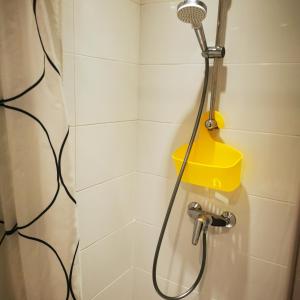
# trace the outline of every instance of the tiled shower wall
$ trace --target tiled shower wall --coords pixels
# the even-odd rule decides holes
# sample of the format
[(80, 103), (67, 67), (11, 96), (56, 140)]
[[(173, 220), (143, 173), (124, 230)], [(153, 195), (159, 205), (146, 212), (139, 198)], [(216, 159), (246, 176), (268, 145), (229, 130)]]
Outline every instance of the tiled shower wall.
[[(130, 300), (158, 300), (151, 283), (151, 268), (155, 244), (175, 178), (170, 155), (179, 145), (188, 141), (196, 111), (203, 78), (203, 61), (191, 27), (179, 22), (176, 17), (176, 1), (145, 0), (140, 3), (130, 0), (65, 0), (65, 86), (75, 144), (77, 188), (78, 194), (84, 300)], [(300, 84), (300, 40), (299, 0), (232, 1), (228, 14), (226, 42), (227, 55), (221, 71), (219, 86), (219, 110), (224, 114), (226, 129), (221, 131), (221, 139), (244, 152), (243, 186), (232, 194), (208, 192), (204, 189), (182, 185), (163, 245), (158, 270), (161, 288), (170, 294), (178, 292), (185, 286), (189, 286), (196, 276), (201, 258), (199, 248), (191, 245), (192, 224), (185, 211), (188, 201), (199, 201), (205, 209), (219, 213), (224, 210), (231, 210), (237, 215), (238, 225), (229, 232), (211, 231), (209, 235), (207, 268), (200, 289), (187, 299), (287, 300), (291, 266), (294, 262), (294, 244), (299, 203), (300, 171)], [(209, 43), (213, 44), (217, 6), (217, 0), (210, 0), (208, 4), (208, 16), (204, 23)]]
[(136, 154), (136, 127), (138, 94), (140, 5), (135, 1), (127, 0), (111, 0), (107, 1), (91, 0), (64, 0), (64, 73), (66, 97), (69, 108), (69, 114), (75, 147), (76, 184), (81, 242), (81, 253), (83, 300), (116, 300), (122, 293), (122, 300), (132, 299), (133, 227), (134, 214), (133, 201), (135, 184)]
[[(300, 8), (299, 1), (292, 0), (284, 1), (232, 1), (228, 14), (226, 33), (226, 43), (227, 55), (220, 73), (219, 90), (219, 110), (224, 114), (226, 129), (221, 131), (220, 136), (227, 143), (241, 150), (244, 154), (244, 165), (242, 187), (230, 194), (209, 192), (204, 189), (183, 185), (164, 242), (158, 271), (162, 279), (161, 285), (170, 295), (181, 289), (174, 284), (190, 286), (199, 271), (199, 248), (191, 245), (192, 224), (185, 212), (186, 205), (192, 201), (198, 201), (208, 210), (219, 212), (226, 210), (233, 211), (237, 217), (237, 226), (228, 232), (211, 231), (209, 237), (207, 269), (198, 295), (191, 296), (190, 299), (280, 300), (287, 299), (291, 265), (293, 261), (295, 232), (300, 196), (300, 117), (300, 56), (297, 50), (300, 46), (300, 20), (296, 11)], [(154, 293), (151, 282), (151, 269), (154, 250), (162, 220), (174, 181), (174, 169), (169, 155), (181, 144), (188, 141), (198, 102), (203, 74), (203, 61), (193, 32), (190, 27), (179, 22), (176, 16), (176, 1), (156, 1), (146, 0), (141, 5), (141, 27), (140, 86), (138, 136), (137, 192), (135, 272), (135, 300), (145, 299), (149, 300), (160, 299)], [(213, 45), (218, 0), (209, 0), (208, 4), (208, 16), (204, 24), (209, 42)]]

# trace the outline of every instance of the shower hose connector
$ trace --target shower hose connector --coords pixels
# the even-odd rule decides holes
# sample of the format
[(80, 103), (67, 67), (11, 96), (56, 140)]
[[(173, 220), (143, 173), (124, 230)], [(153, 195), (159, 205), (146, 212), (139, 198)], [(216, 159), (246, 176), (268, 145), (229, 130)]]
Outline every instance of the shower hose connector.
[(225, 47), (215, 46), (213, 47), (208, 47), (202, 52), (202, 56), (205, 58), (214, 59), (220, 59), (225, 57)]

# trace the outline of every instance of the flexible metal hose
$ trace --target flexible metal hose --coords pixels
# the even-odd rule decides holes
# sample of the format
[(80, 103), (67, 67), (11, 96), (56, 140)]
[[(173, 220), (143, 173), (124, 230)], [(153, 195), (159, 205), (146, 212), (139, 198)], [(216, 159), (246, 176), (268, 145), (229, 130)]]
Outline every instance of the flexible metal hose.
[(159, 237), (154, 257), (152, 272), (152, 278), (155, 290), (163, 298), (169, 300), (175, 300), (182, 299), (186, 297), (193, 292), (201, 280), (204, 272), (206, 260), (206, 253), (207, 249), (206, 240), (206, 231), (203, 232), (203, 242), (202, 261), (200, 270), (198, 275), (195, 281), (191, 287), (186, 291), (179, 295), (175, 296), (170, 296), (166, 295), (159, 289), (157, 281), (157, 264), (160, 250), (164, 235), (175, 200), (182, 178), (184, 172), (195, 140), (199, 126), (205, 102), (208, 84), (209, 74), (209, 62), (208, 58), (205, 58), (205, 73), (203, 87), (200, 104), (192, 133), (182, 165), (175, 184), (164, 220)]

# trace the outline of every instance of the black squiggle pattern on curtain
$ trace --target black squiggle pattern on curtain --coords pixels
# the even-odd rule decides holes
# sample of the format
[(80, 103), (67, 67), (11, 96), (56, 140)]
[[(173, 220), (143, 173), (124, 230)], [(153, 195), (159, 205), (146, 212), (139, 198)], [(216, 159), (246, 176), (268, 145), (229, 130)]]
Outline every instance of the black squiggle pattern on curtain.
[[(45, 215), (49, 211), (56, 201), (61, 185), (62, 185), (70, 200), (76, 205), (76, 201), (69, 191), (65, 183), (63, 178), (61, 165), (62, 161), (63, 151), (69, 136), (69, 128), (67, 131), (60, 148), (58, 156), (56, 153), (52, 143), (51, 138), (44, 124), (35, 116), (29, 112), (15, 106), (6, 105), (6, 103), (20, 100), (23, 96), (28, 94), (38, 86), (43, 80), (46, 74), (46, 60), (57, 74), (59, 76), (61, 76), (58, 68), (51, 59), (45, 48), (38, 24), (37, 11), (37, 0), (33, 0), (33, 13), (38, 34), (44, 56), (43, 70), (37, 81), (23, 91), (16, 95), (5, 99), (0, 99), (0, 108), (8, 109), (25, 115), (40, 126), (46, 137), (52, 152), (54, 162), (56, 169), (57, 187), (52, 199), (51, 198), (46, 208), (30, 221), (26, 224), (15, 224), (11, 229), (4, 231), (3, 235), (0, 239), (0, 247), (4, 243), (6, 238), (16, 233), (22, 238), (36, 242), (48, 248), (56, 258), (60, 265), (66, 281), (66, 300), (71, 296), (73, 300), (77, 300), (72, 285), (72, 278), (75, 260), (78, 253), (79, 241), (78, 242), (73, 256), (72, 263), (68, 272), (59, 254), (53, 246), (48, 242), (33, 236), (28, 236), (20, 231), (29, 227)], [(4, 220), (0, 220), (0, 225), (5, 225)]]

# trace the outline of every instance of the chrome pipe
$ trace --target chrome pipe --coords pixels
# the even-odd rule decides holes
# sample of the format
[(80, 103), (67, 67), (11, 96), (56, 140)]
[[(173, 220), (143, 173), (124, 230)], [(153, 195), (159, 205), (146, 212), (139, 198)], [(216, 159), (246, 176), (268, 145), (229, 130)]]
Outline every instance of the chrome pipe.
[[(216, 103), (216, 98), (217, 88), (218, 78), (219, 68), (221, 64), (221, 59), (219, 58), (214, 58), (214, 60), (212, 74), (211, 94), (210, 105), (209, 119), (206, 123), (206, 127), (210, 130), (217, 128), (217, 124), (215, 120), (215, 115), (214, 115)], [(218, 12), (218, 16), (216, 34), (216, 44), (215, 42), (216, 47), (221, 47), (221, 49), (223, 45), (220, 45), (222, 41), (221, 42), (222, 25), (221, 27), (222, 21), (222, 19), (224, 11), (224, 2), (222, 2), (226, 0), (219, 0)]]

